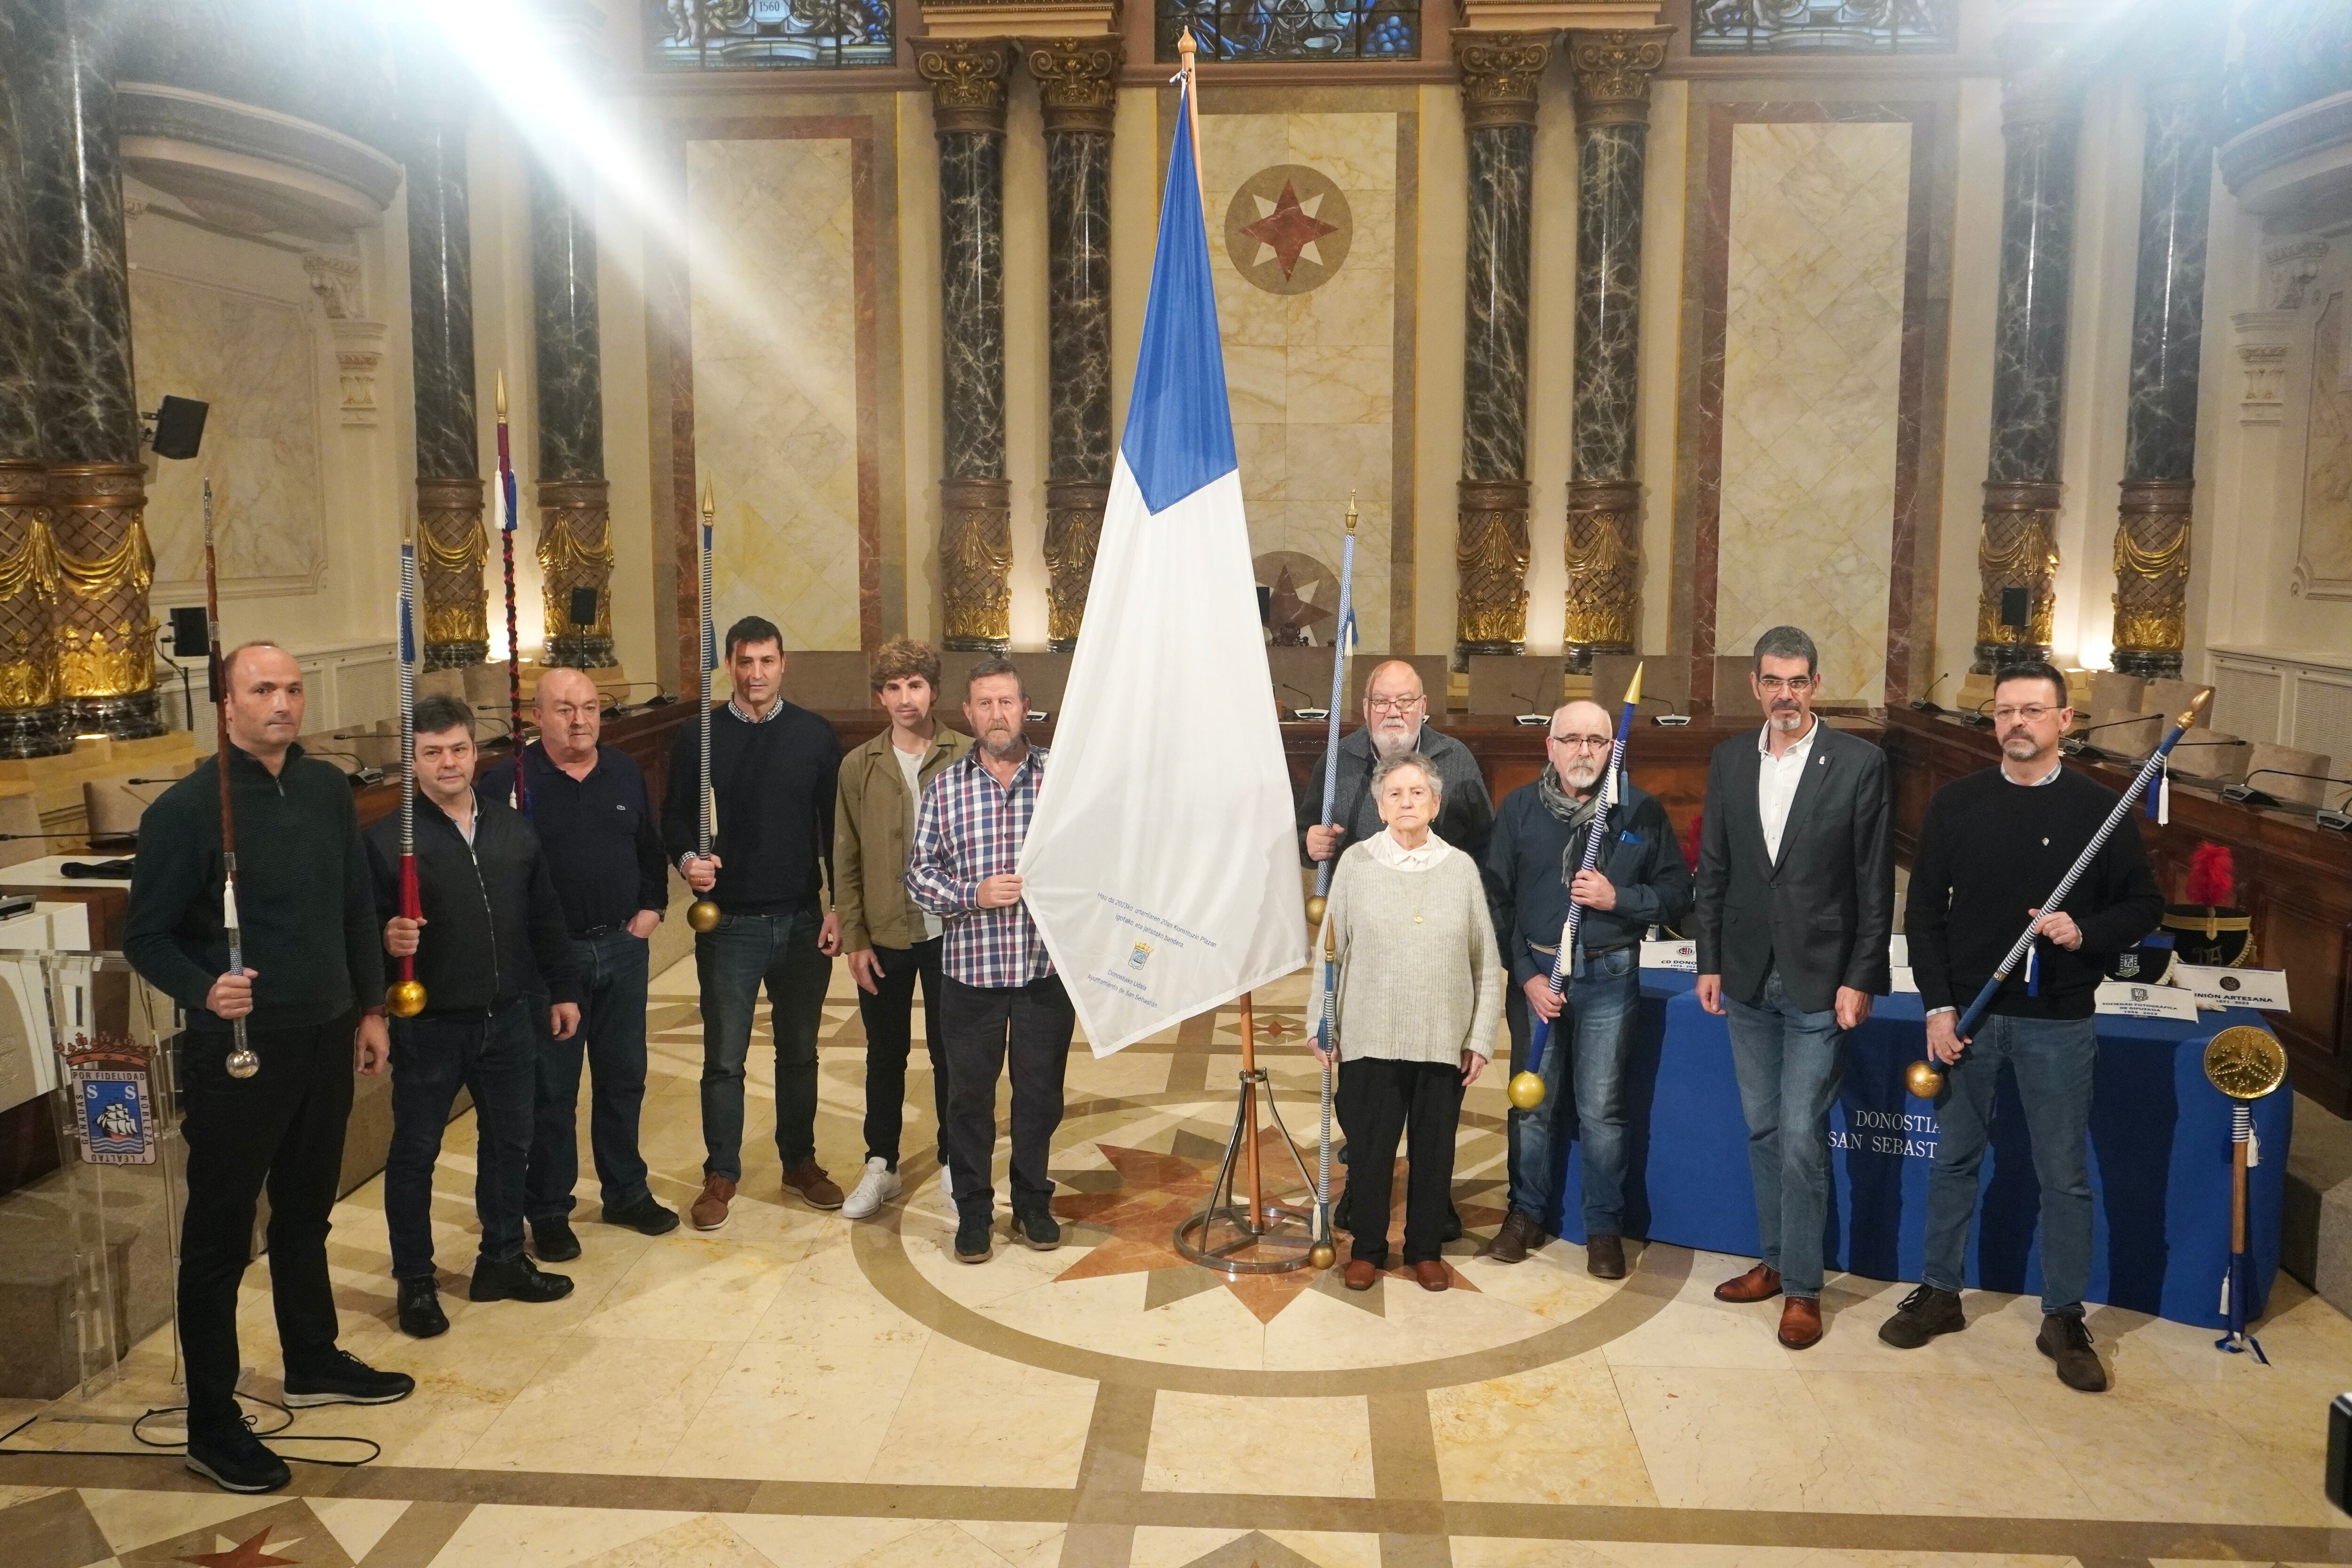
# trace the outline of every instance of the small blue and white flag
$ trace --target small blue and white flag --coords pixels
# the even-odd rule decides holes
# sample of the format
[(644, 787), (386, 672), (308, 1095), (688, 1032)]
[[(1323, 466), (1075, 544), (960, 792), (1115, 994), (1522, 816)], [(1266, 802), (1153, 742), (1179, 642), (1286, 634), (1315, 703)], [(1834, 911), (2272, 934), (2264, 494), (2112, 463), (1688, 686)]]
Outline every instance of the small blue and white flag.
[(1266, 659), (1222, 356), (1209, 252), (1190, 123), (1190, 103), (1180, 98), (1140, 353), (1081, 631), (1038, 804), (1019, 863), (1025, 901), (1098, 1058), (1299, 969), (1306, 958), (1294, 810)]

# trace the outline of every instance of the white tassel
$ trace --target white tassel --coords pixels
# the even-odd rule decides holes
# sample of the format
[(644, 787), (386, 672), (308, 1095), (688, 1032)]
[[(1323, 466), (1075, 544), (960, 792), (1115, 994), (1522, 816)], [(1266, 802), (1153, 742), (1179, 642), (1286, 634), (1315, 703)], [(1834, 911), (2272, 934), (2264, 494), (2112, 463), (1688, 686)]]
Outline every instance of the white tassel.
[(2246, 1164), (2250, 1169), (2260, 1163), (2260, 1145), (2258, 1137), (2250, 1126), (2248, 1130)]
[(2169, 819), (2169, 777), (2168, 769), (2159, 771), (2157, 819), (2158, 826), (2168, 826)]

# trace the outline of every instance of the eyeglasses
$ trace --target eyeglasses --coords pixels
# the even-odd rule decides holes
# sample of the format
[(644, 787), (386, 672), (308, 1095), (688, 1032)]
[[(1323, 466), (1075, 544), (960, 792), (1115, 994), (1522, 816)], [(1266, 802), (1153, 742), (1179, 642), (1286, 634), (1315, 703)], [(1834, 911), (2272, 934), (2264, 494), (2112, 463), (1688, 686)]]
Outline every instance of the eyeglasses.
[(1373, 712), (1386, 712), (1403, 713), (1425, 703), (1425, 696), (1417, 696), (1406, 698), (1387, 698), (1370, 697), (1367, 699), (1367, 705)]
[(1606, 735), (1553, 735), (1549, 737), (1553, 742), (1573, 752), (1582, 750), (1599, 751), (1607, 749), (1612, 743), (1612, 737)]
[(1819, 684), (1814, 677), (1801, 677), (1784, 678), (1766, 675), (1756, 677), (1757, 684), (1763, 692), (1769, 693), (1787, 692), (1791, 695), (1801, 695)]
[(1997, 724), (2005, 724), (2020, 721), (2035, 725), (2059, 710), (2047, 705), (2034, 704), (2020, 707), (1998, 707), (1992, 710), (1992, 715)]

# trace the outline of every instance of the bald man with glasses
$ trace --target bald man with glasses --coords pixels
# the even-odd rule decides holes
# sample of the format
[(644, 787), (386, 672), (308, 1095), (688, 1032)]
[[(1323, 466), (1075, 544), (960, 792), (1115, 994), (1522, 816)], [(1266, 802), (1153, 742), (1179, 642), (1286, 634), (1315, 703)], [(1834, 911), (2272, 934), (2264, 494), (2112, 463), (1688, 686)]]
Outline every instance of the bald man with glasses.
[(1371, 789), (1372, 769), (1381, 758), (1418, 753), (1427, 757), (1438, 772), (1442, 806), (1432, 831), (1477, 861), (1484, 858), (1494, 819), (1492, 801), (1477, 762), (1464, 743), (1428, 726), (1429, 706), (1420, 676), (1409, 661), (1390, 658), (1376, 666), (1368, 677), (1360, 725), (1339, 741), (1332, 821), (1320, 820), (1327, 753), (1317, 757), (1297, 810), (1302, 860), (1308, 865), (1335, 858), (1349, 846), (1380, 834), (1384, 829)]

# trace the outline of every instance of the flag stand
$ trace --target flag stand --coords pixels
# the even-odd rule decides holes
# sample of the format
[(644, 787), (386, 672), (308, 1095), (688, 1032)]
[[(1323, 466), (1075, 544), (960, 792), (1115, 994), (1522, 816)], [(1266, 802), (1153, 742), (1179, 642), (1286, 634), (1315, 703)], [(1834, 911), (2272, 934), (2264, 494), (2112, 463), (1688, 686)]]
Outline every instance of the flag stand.
[[(1173, 1246), (1188, 1259), (1229, 1276), (1288, 1273), (1309, 1266), (1316, 1243), (1313, 1211), (1265, 1201), (1258, 1132), (1258, 1103), (1262, 1094), (1265, 1110), (1310, 1193), (1319, 1190), (1276, 1105), (1268, 1074), (1255, 1059), (1255, 1025), (1252, 995), (1244, 992), (1240, 998), (1241, 1059), (1235, 1123), (1205, 1208), (1183, 1220), (1174, 1230)], [(1236, 1165), (1244, 1173), (1245, 1194), (1235, 1190)]]

